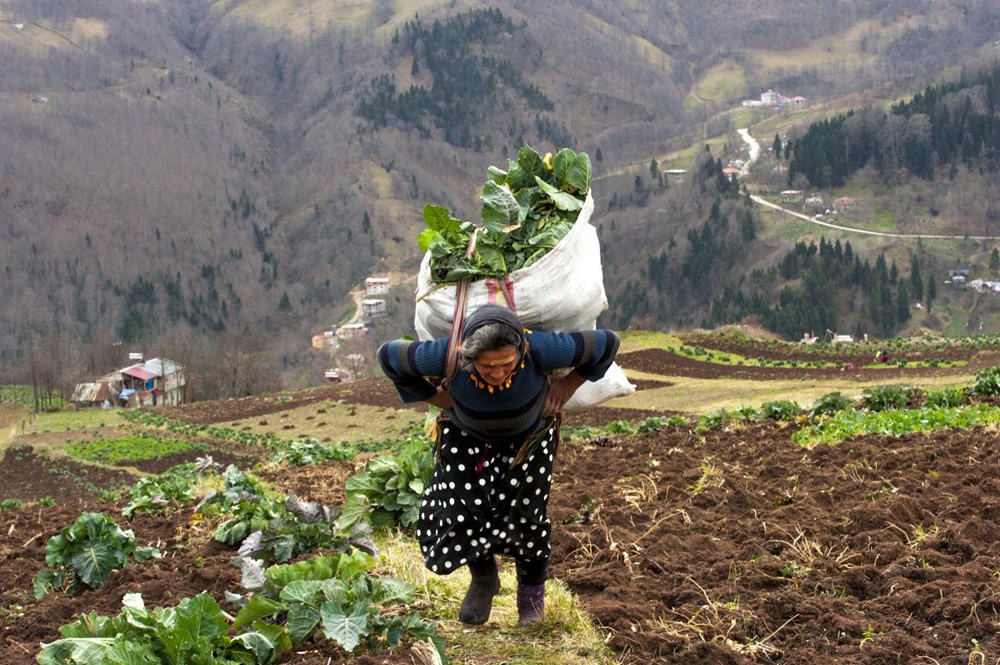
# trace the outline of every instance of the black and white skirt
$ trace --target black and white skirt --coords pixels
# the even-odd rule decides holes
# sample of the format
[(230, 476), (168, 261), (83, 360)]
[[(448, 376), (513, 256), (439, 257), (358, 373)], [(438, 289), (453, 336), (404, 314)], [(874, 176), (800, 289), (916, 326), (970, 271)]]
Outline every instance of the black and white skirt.
[(558, 422), (554, 421), (524, 444), (499, 445), (485, 442), (463, 431), (452, 422), (439, 422), (438, 458), (430, 485), (424, 494), (417, 526), (417, 537), (428, 569), (438, 574), (448, 574), (472, 561), (494, 554), (508, 555), (520, 562), (545, 561), (549, 555), (550, 524), (547, 511), (555, 449), (558, 442)]

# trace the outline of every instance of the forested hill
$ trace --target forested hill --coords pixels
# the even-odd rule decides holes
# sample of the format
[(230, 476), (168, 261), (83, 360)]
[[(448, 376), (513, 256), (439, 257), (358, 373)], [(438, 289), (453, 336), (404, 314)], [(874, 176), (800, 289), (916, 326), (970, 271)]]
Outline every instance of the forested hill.
[(965, 74), (956, 81), (930, 86), (910, 99), (894, 105), (888, 113), (876, 108), (859, 109), (810, 126), (803, 136), (790, 145), (791, 159), (788, 170), (789, 186), (802, 174), (810, 187), (823, 189), (842, 186), (850, 176), (871, 164), (883, 180), (902, 172), (931, 181), (938, 172), (953, 178), (960, 163), (967, 168), (980, 165), (994, 172), (1000, 168), (1000, 66)]
[[(1000, 240), (962, 243), (960, 263), (922, 242), (898, 241), (885, 252), (856, 252), (850, 239), (829, 241), (822, 235), (799, 241), (785, 250), (771, 238), (761, 238), (759, 210), (721, 179), (721, 164), (707, 151), (701, 156), (692, 186), (659, 195), (658, 207), (668, 215), (681, 210), (681, 196), (702, 201), (715, 197), (703, 220), (682, 233), (662, 233), (662, 228), (639, 225), (630, 229), (628, 240), (616, 232), (604, 238), (620, 276), (613, 292), (611, 315), (616, 326), (656, 327), (658, 313), (667, 312), (681, 325), (711, 327), (750, 320), (788, 339), (835, 330), (858, 336), (893, 337), (909, 326), (917, 303), (920, 310), (933, 312), (948, 268), (978, 268), (982, 280), (1000, 280)], [(787, 178), (775, 184), (823, 191), (846, 182), (865, 169), (871, 188), (892, 191), (901, 184), (922, 196), (929, 216), (939, 218), (938, 233), (992, 236), (997, 230), (996, 186), (1000, 183), (1000, 126), (995, 117), (1000, 98), (1000, 63), (967, 72), (955, 81), (931, 86), (885, 110), (864, 108), (801, 127), (801, 135), (782, 144), (778, 137), (771, 162), (786, 167)], [(1000, 309), (995, 295), (972, 299), (981, 319)], [(947, 215), (945, 210), (958, 187), (970, 195), (961, 204), (970, 214)], [(630, 269), (619, 252), (638, 254), (646, 259)], [(920, 182), (936, 180), (948, 184), (924, 191)], [(864, 236), (854, 235), (855, 242), (864, 245)], [(894, 254), (905, 257), (898, 266)], [(935, 324), (936, 315), (923, 320)]]
[[(288, 0), (219, 3), (199, 0), (0, 0), (0, 261), (0, 368), (19, 366), (35, 350), (84, 378), (114, 365), (123, 347), (144, 348), (207, 368), (232, 366), (233, 352), (261, 354), (278, 362), (254, 380), (301, 380), (310, 335), (350, 313), (349, 291), (372, 273), (415, 274), (420, 256), (415, 241), (425, 203), (445, 206), (466, 220), (478, 216), (477, 192), (490, 165), (504, 166), (524, 143), (543, 151), (565, 146), (591, 154), (612, 309), (607, 316), (615, 325), (698, 325), (710, 315), (710, 304), (738, 275), (773, 266), (796, 240), (768, 238), (744, 195), (719, 185), (725, 152), (734, 153), (736, 123), (766, 121), (766, 110), (733, 116), (741, 101), (773, 88), (815, 99), (868, 98), (878, 102), (921, 90), (948, 68), (983, 59), (997, 37), (997, 10), (992, 2), (845, 1), (731, 2), (712, 0), (669, 4), (504, 0), (485, 8), (471, 1), (305, 3)], [(389, 298), (393, 333), (407, 332), (412, 285), (403, 285)], [(686, 184), (665, 183), (657, 166), (701, 173)], [(250, 380), (217, 390), (246, 392)]]

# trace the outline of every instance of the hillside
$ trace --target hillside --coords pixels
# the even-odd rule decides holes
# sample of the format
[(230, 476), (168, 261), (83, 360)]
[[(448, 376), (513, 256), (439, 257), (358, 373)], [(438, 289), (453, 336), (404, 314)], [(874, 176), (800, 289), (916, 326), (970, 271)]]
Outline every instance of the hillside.
[[(664, 280), (665, 298), (636, 311), (625, 286), (644, 277), (636, 271), (704, 226), (716, 192), (694, 185), (661, 188), (649, 175), (652, 159), (663, 168), (694, 168), (706, 142), (716, 158), (738, 155), (735, 127), (768, 123), (774, 112), (740, 109), (739, 102), (772, 88), (807, 97), (819, 108), (851, 94), (859, 101), (904, 99), (949, 69), (988, 57), (1000, 25), (992, 3), (822, 2), (678, 3), (651, 9), (639, 3), (500, 2), (487, 11), (470, 2), (357, 2), (347, 8), (274, 0), (240, 2), (4, 0), (0, 4), (0, 118), (5, 144), (0, 159), (0, 290), (0, 366), (16, 367), (41, 348), (83, 377), (106, 370), (120, 344), (166, 351), (199, 367), (225, 367), (224, 351), (243, 343), (269, 358), (258, 382), (274, 387), (303, 374), (309, 335), (351, 313), (349, 291), (371, 273), (413, 274), (420, 259), (415, 241), (425, 203), (443, 204), (465, 219), (478, 218), (477, 192), (490, 165), (502, 165), (526, 142), (542, 150), (568, 145), (591, 154), (610, 299), (609, 325), (698, 326), (727, 275), (717, 275), (689, 293)], [(756, 211), (755, 235), (727, 259), (733, 275), (772, 265), (799, 239)], [(380, 333), (408, 332), (407, 285), (388, 300), (393, 316)], [(739, 215), (739, 202), (724, 203), (719, 214)]]

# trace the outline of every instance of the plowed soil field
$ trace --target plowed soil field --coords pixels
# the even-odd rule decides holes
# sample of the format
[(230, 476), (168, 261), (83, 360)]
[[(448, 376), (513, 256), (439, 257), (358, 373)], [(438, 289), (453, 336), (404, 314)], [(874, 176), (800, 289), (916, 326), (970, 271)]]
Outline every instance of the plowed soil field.
[[(951, 430), (902, 437), (864, 436), (830, 446), (803, 449), (790, 440), (794, 427), (765, 421), (697, 434), (687, 427), (563, 442), (559, 452), (549, 510), (554, 529), (551, 574), (569, 585), (624, 663), (724, 664), (728, 663), (993, 665), (1000, 661), (1000, 442), (996, 429)], [(0, 465), (0, 498), (15, 496), (27, 502), (50, 496), (56, 504), (0, 510), (0, 664), (34, 664), (39, 642), (57, 640), (59, 626), (85, 610), (117, 615), (124, 592), (140, 591), (148, 606), (171, 604), (205, 590), (219, 598), (238, 583), (239, 570), (229, 562), (233, 552), (209, 540), (187, 507), (160, 516), (141, 514), (131, 523), (140, 545), (158, 545), (168, 556), (121, 570), (99, 589), (71, 597), (56, 593), (35, 601), (30, 578), (44, 566), (44, 543), (86, 509), (119, 512), (123, 502), (108, 502), (72, 483), (45, 482), (48, 462), (30, 449), (31, 439), (22, 437)], [(352, 464), (339, 462), (280, 470), (268, 479), (305, 498), (337, 502)], [(670, 376), (722, 376), (726, 369), (656, 349), (620, 355), (624, 370)], [(276, 399), (261, 398), (191, 405), (171, 410), (169, 416), (199, 423), (224, 422), (281, 410)], [(370, 380), (303, 391), (306, 398), (402, 408), (385, 380)], [(349, 659), (330, 644), (309, 643), (280, 662), (307, 663), (418, 663), (407, 650)], [(599, 407), (567, 416), (567, 424), (599, 427), (619, 418), (635, 422), (660, 413)], [(131, 485), (136, 476), (128, 471), (78, 465), (59, 477), (84, 476), (97, 488)], [(786, 378), (811, 369), (745, 367), (751, 379)], [(898, 382), (942, 369), (898, 368), (890, 380)], [(970, 352), (963, 359), (982, 367), (997, 359)], [(767, 346), (743, 349), (747, 358), (765, 355)], [(643, 380), (640, 389), (668, 384)]]

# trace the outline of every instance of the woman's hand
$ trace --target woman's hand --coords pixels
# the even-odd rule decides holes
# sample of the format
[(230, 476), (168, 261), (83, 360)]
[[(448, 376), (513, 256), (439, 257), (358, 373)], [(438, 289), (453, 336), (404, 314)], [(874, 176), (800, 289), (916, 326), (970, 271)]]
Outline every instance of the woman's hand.
[(586, 380), (574, 370), (568, 374), (560, 378), (551, 380), (542, 412), (542, 417), (549, 417), (561, 411), (566, 403)]
[(445, 388), (438, 386), (437, 388), (437, 392), (434, 396), (424, 401), (441, 409), (446, 409), (451, 408), (453, 404), (450, 392)]

